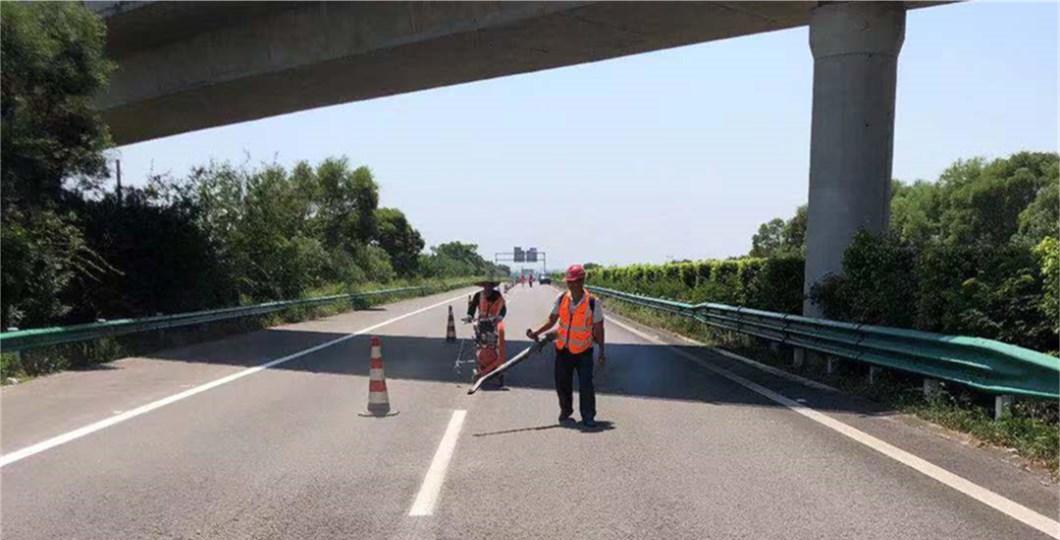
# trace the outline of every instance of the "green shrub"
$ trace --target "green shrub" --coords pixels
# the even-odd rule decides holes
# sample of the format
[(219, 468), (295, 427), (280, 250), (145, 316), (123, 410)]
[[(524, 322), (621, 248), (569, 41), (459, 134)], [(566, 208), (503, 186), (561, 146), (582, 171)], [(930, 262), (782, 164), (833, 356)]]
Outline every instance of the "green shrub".
[(587, 279), (590, 284), (634, 293), (695, 303), (710, 302), (749, 306), (761, 309), (797, 313), (801, 311), (802, 295), (803, 258), (799, 255), (789, 254), (771, 258), (748, 258), (723, 261), (711, 260), (671, 263), (660, 265), (637, 264), (620, 267), (607, 267), (589, 272)]
[(892, 234), (877, 236), (862, 233), (856, 236), (843, 259), (844, 276), (833, 276), (813, 288), (811, 296), (827, 318), (953, 334), (983, 337), (1042, 351), (1055, 351), (1057, 342), (1056, 308), (1050, 304), (1057, 294), (1048, 290), (1048, 272), (1053, 271), (1048, 257), (1049, 241), (1043, 240), (1042, 249), (1033, 251), (1016, 242), (999, 245), (930, 242), (917, 246)]
[(1043, 278), (1045, 294), (1043, 294), (1039, 303), (1039, 309), (1048, 321), (1052, 323), (1051, 333), (1056, 334), (1060, 333), (1060, 241), (1052, 237), (1046, 237), (1036, 246), (1034, 251), (1040, 262), (1041, 272)]
[(870, 324), (911, 328), (915, 320), (915, 312), (908, 307), (914, 304), (916, 291), (916, 254), (910, 245), (895, 236), (889, 235), (878, 237), (862, 232), (855, 236), (844, 256), (843, 263), (844, 272), (842, 276), (831, 276), (812, 290), (811, 294), (828, 319), (849, 320)]

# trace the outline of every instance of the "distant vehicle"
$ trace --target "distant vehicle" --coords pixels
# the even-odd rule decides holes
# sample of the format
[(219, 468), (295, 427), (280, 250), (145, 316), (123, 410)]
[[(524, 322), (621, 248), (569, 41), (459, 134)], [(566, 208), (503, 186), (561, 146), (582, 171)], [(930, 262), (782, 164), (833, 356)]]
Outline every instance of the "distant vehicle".
[(539, 284), (544, 285), (548, 285), (552, 283), (551, 277), (549, 275), (545, 274), (540, 274), (542, 275), (538, 276), (538, 280)]

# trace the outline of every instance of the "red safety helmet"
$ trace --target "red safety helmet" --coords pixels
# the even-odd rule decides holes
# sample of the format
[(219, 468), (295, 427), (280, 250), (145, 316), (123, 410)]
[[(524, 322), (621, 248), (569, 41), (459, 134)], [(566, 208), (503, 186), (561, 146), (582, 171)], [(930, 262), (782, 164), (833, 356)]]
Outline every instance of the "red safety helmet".
[(570, 266), (567, 270), (565, 277), (565, 282), (570, 282), (584, 280), (586, 276), (585, 268), (580, 264), (575, 264)]

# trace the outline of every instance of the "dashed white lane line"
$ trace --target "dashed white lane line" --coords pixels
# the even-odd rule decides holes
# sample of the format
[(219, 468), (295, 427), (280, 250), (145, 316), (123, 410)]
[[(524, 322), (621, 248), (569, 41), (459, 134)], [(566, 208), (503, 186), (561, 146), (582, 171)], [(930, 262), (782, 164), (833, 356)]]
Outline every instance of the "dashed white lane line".
[(1035, 511), (910, 453), (776, 392), (720, 367), (714, 365), (686, 351), (679, 349), (612, 318), (611, 322), (648, 341), (668, 347), (674, 353), (790, 409), (795, 412), (907, 466), (959, 492), (999, 511), (1054, 538), (1060, 539), (1060, 523)]
[(436, 506), (449, 464), (453, 455), (466, 414), (467, 410), (455, 410), (431, 463), (420, 489), (410, 511), (408, 516), (428, 516), (432, 515)]
[(0, 468), (42, 452), (150, 412), (165, 406), (267, 369), (307, 355), (364, 334), (393, 323), (455, 301), (464, 298), (465, 294), (459, 295), (387, 320), (293, 354), (269, 361), (254, 367), (246, 369), (224, 377), (110, 417), (6, 454), (0, 456)]

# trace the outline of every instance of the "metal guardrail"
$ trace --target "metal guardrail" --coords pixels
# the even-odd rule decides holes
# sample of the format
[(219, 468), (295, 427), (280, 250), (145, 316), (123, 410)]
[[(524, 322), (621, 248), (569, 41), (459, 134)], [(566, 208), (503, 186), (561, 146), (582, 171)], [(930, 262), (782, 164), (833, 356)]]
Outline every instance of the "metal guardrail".
[[(19, 352), (37, 348), (117, 336), (141, 332), (154, 331), (262, 315), (299, 306), (317, 306), (342, 301), (354, 302), (371, 298), (415, 292), (426, 293), (432, 288), (426, 286), (396, 288), (285, 301), (276, 301), (252, 305), (132, 319), (113, 320), (68, 326), (20, 330), (0, 333), (0, 352)], [(458, 283), (453, 288), (464, 286), (466, 283)]]
[(638, 295), (600, 287), (588, 287), (594, 294), (692, 319), (720, 329), (748, 335), (820, 353), (957, 383), (994, 394), (1017, 395), (1056, 399), (1060, 398), (1060, 359), (1038, 352), (992, 340), (972, 337), (944, 335), (903, 329), (841, 322), (712, 303), (692, 304)]

